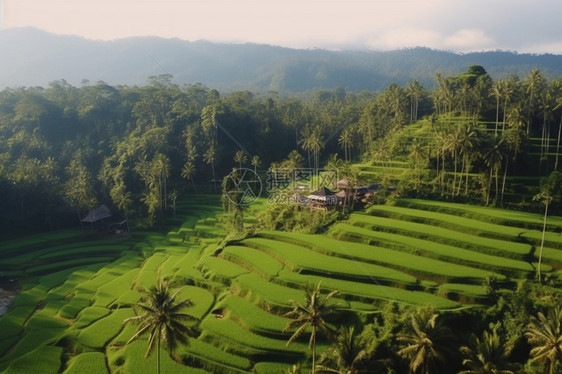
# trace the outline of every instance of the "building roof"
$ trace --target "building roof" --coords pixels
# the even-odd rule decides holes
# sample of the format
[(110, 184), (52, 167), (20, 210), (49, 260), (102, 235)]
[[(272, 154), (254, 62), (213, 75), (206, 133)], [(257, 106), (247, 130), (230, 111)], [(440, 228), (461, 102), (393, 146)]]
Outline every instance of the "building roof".
[(109, 209), (106, 205), (103, 204), (98, 207), (94, 209), (90, 210), (87, 216), (80, 221), (88, 223), (93, 223), (112, 216), (112, 215)]
[(334, 192), (325, 187), (321, 187), (321, 188), (313, 192), (308, 196), (321, 196), (325, 197), (326, 196), (330, 196), (334, 195)]

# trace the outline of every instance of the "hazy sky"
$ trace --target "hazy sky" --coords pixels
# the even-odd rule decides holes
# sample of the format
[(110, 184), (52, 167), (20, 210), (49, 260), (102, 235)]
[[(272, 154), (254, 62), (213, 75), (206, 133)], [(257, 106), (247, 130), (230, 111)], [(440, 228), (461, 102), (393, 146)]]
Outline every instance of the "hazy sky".
[(132, 36), (155, 35), (168, 38), (173, 37), (189, 40), (203, 39), (212, 41), (265, 43), (298, 48), (359, 49), (383, 50), (419, 46), (462, 52), (500, 49), (522, 52), (562, 54), (562, 0), (322, 0), (152, 0), (0, 0), (0, 28), (32, 26), (59, 34), (79, 35), (87, 38), (109, 40)]

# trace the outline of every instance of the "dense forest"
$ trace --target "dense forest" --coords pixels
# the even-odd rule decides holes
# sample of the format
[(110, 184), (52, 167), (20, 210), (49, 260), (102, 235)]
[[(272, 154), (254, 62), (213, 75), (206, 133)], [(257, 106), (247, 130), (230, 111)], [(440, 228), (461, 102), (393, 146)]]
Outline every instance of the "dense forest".
[(406, 179), (383, 181), (396, 185), (399, 194), (526, 208), (532, 207), (532, 198), (538, 192), (539, 178), (560, 169), (559, 151), (562, 122), (562, 80), (547, 80), (540, 70), (534, 69), (525, 76), (493, 80), (483, 67), (472, 65), (462, 74), (454, 76), (435, 75), (436, 89), (427, 90), (416, 80), (403, 87), (393, 83), (380, 92), (349, 93), (344, 89), (322, 90), (306, 95), (284, 96), (273, 92), (265, 94), (239, 91), (224, 95), (201, 84), (176, 85), (171, 75), (153, 76), (145, 86), (111, 86), (103, 82), (75, 87), (64, 81), (55, 81), (45, 88), (37, 87), (6, 89), (0, 92), (0, 224), (4, 234), (42, 230), (77, 224), (88, 209), (104, 202), (140, 226), (150, 227), (165, 221), (178, 195), (196, 192), (192, 184), (217, 185), (234, 166), (245, 166), (262, 170), (279, 167), (321, 167), (326, 163), (348, 174), (350, 161), (391, 163), (396, 160), (408, 161), (412, 172)]

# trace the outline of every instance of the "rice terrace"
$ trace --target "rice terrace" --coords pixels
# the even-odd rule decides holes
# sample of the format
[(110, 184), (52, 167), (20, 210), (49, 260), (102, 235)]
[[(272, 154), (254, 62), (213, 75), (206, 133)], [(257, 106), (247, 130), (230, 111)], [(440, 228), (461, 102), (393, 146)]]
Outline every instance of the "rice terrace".
[(424, 89), (416, 80), (404, 88), (392, 83), (382, 92), (353, 93), (341, 88), (291, 96), (240, 91), (224, 94), (200, 84), (179, 86), (169, 74), (150, 78), (146, 87), (112, 86), (102, 82), (75, 87), (61, 80), (45, 88), (5, 89), (0, 95), (0, 219), (3, 229), (0, 244), (0, 373), (264, 373), (562, 373), (562, 236), (560, 155), (562, 84), (534, 68), (527, 77), (491, 78), (483, 67), (473, 65), (460, 74), (444, 77), (437, 73), (435, 89)]

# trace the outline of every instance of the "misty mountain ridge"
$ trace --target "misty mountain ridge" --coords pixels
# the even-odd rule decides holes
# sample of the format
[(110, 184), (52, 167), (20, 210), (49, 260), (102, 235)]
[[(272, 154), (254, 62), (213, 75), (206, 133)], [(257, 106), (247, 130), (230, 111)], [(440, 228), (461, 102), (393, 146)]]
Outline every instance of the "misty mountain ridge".
[(244, 90), (259, 91), (302, 92), (314, 89), (332, 89), (340, 86), (350, 91), (382, 90), (392, 82), (404, 85), (416, 79), (427, 88), (433, 87), (436, 71), (445, 76), (460, 74), (473, 64), (482, 65), (493, 78), (504, 77), (515, 74), (523, 78), (536, 66), (550, 79), (562, 77), (562, 55), (545, 54), (539, 55), (501, 51), (460, 54), (421, 47), (391, 51), (332, 51), (317, 49), (296, 49), (260, 44), (231, 44), (152, 37), (135, 37), (110, 41), (90, 40), (75, 36), (56, 35), (33, 28), (0, 30), (0, 89), (7, 87), (40, 86), (45, 87), (52, 81), (63, 79), (74, 85), (80, 85), (84, 79), (93, 83), (101, 81), (114, 85), (143, 85), (151, 75), (171, 74), (177, 84), (201, 83), (222, 91)]

